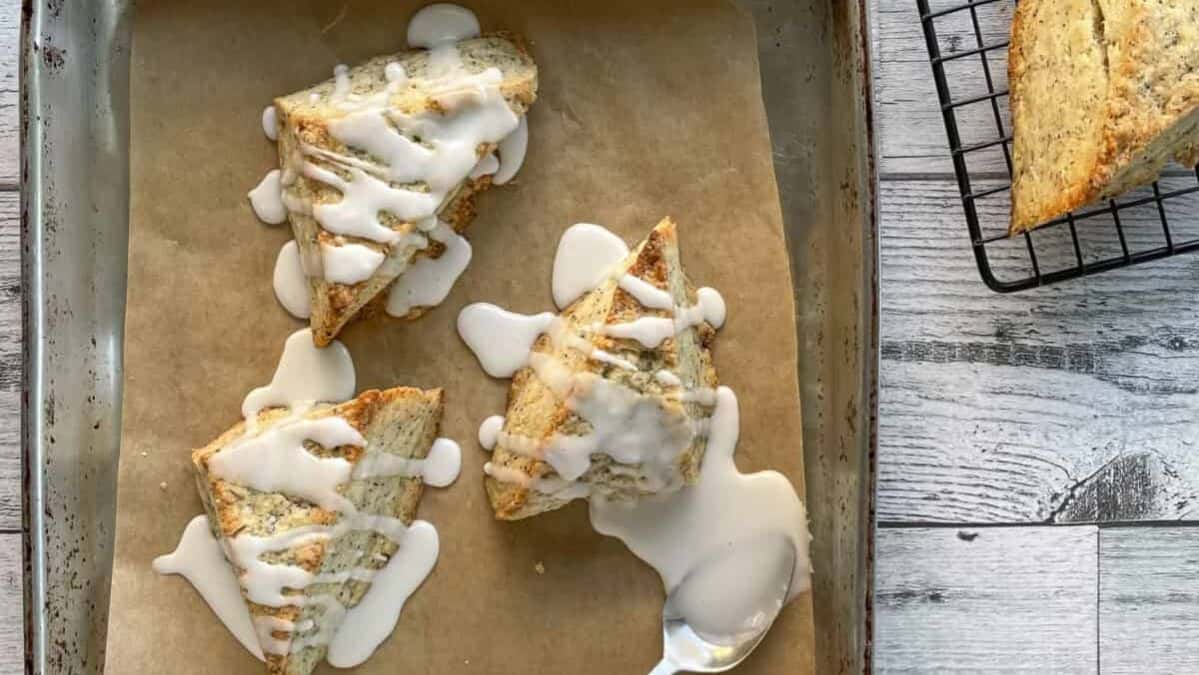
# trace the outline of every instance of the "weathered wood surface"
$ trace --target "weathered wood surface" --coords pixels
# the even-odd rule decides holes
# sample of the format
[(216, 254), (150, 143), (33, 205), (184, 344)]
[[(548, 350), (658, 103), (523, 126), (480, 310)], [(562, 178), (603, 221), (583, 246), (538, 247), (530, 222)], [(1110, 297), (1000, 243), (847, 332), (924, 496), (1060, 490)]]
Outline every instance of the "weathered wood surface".
[[(16, 190), (19, 180), (19, 90), (18, 86), (19, 56), (18, 44), (20, 31), (21, 3), (17, 0), (4, 0), (0, 5), (0, 189)], [(52, 50), (42, 50), (47, 58), (55, 58)]]
[(23, 671), (23, 634), (21, 544), (20, 534), (0, 534), (0, 673), (18, 673)]
[[(880, 139), (880, 171), (887, 175), (952, 174), (952, 166), (946, 147), (946, 136), (916, 0), (875, 0), (873, 41), (875, 64), (874, 72)], [(955, 101), (985, 94), (990, 90), (1003, 91), (1007, 87), (1006, 52), (1002, 49), (986, 53), (993, 80), (989, 88), (987, 84), (979, 55), (946, 62), (946, 75), (950, 83), (950, 92)], [(959, 12), (937, 19), (934, 24), (942, 54), (947, 55), (977, 49), (978, 43), (969, 12)], [(957, 109), (963, 144), (978, 143), (998, 138), (993, 111), (988, 101)], [(1001, 0), (977, 8), (983, 45), (1006, 43), (1014, 1)], [(971, 171), (1001, 171), (1005, 169), (1001, 153), (997, 150), (979, 153)], [(966, 0), (931, 0), (932, 9), (964, 4)], [(1002, 110), (1005, 127), (1010, 133), (1005, 103)]]
[(1099, 630), (1101, 671), (1106, 674), (1143, 675), (1196, 672), (1199, 668), (1199, 659), (1195, 647), (1199, 640), (1199, 528), (1191, 527), (1137, 527), (1133, 528), (1107, 528), (1100, 531)]
[(883, 529), (878, 533), (877, 552), (875, 668), (878, 673), (981, 672), (1096, 673), (1096, 638), (1097, 528), (1093, 526), (1070, 527)]
[(997, 295), (981, 284), (962, 224), (956, 184), (950, 181), (883, 181), (881, 196), (882, 357), (880, 393), (878, 518), (890, 522), (1059, 522), (1189, 518), (1198, 506), (1199, 463), (1193, 446), (1199, 434), (1199, 314), (1195, 310), (1199, 256), (1188, 256), (1013, 295)]
[(20, 473), (20, 401), (22, 360), (21, 345), (21, 298), (18, 196), (16, 192), (0, 192), (0, 532), (19, 531), (21, 526)]
[[(881, 300), (880, 437), (874, 658), (878, 672), (1199, 673), (1199, 654), (1191, 647), (1199, 636), (1195, 579), (1199, 565), (1199, 528), (1136, 526), (1136, 521), (1190, 520), (1199, 516), (1199, 460), (1192, 446), (1199, 432), (1199, 316), (1194, 307), (1199, 284), (1199, 256), (1187, 256), (1015, 295), (997, 296), (982, 284), (971, 251), (915, 0), (876, 0), (874, 7), (875, 90), (879, 125)], [(963, 145), (993, 140), (999, 134), (989, 101), (957, 109)], [(968, 11), (937, 20), (938, 44), (946, 55), (979, 45)], [(952, 96), (958, 99), (987, 92), (979, 56), (946, 64)], [(966, 155), (977, 190), (1001, 185), (1007, 166), (999, 147)], [(1132, 249), (1165, 243), (1154, 209), (1121, 213)], [(1006, 42), (1013, 1), (1000, 0), (977, 9), (983, 44)], [(1119, 241), (1110, 220), (1079, 227), (1088, 262), (1119, 252)], [(1067, 232), (1035, 234), (1044, 269), (1073, 263)], [(1199, 198), (1191, 196), (1167, 206), (1177, 236), (1199, 234)], [(1000, 233), (1007, 219), (1007, 195), (1002, 193), (979, 203), (985, 233)], [(999, 249), (999, 276), (1010, 278), (1030, 271), (1022, 241)], [(1006, 89), (1006, 54), (1001, 49), (987, 55), (995, 90)], [(1079, 522), (1126, 523), (1128, 527), (957, 526)], [(1195, 177), (1173, 170), (1166, 189), (1194, 185)], [(999, 100), (1000, 121), (1010, 133), (1006, 100)], [(963, 0), (931, 0), (934, 10)]]

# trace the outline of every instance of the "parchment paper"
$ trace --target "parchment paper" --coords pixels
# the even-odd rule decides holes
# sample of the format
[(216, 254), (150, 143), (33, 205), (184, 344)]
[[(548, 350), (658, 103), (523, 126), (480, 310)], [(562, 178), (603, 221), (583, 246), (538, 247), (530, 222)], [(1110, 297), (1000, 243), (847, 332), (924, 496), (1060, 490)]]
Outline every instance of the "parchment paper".
[[(659, 659), (662, 590), (658, 576), (618, 542), (592, 531), (584, 503), (518, 523), (494, 522), (484, 494), (476, 426), (489, 414), (503, 413), (508, 382), (487, 378), (455, 333), (455, 315), (468, 302), (487, 301), (527, 314), (551, 309), (550, 270), (558, 235), (573, 222), (600, 222), (635, 244), (665, 214), (678, 220), (685, 265), (694, 282), (721, 290), (730, 312), (713, 348), (720, 379), (737, 391), (742, 410), (738, 465), (744, 470), (782, 470), (803, 494), (803, 476), (793, 297), (760, 87), (752, 18), (720, 0), (522, 0), (469, 2), (486, 30), (512, 30), (528, 36), (540, 68), (540, 99), (531, 112), (529, 158), (515, 183), (483, 195), (471, 229), (474, 260), (444, 304), (413, 324), (382, 317), (353, 324), (340, 336), (354, 355), (360, 389), (398, 385), (446, 388), (447, 406), (441, 433), (462, 443), (463, 475), (450, 489), (426, 489), (419, 516), (437, 525), (443, 549), (436, 570), (405, 607), (398, 628), (360, 673), (643, 673)], [(288, 335), (302, 325), (277, 306), (270, 283), (274, 259), (290, 230), (258, 223), (244, 196), (276, 162), (274, 145), (263, 137), (259, 114), (271, 99), (329, 77), (333, 66), (404, 48), (407, 19), (420, 4), (404, 0), (331, 3), (326, 0), (175, 2), (142, 0), (134, 18), (131, 88), (131, 224), (122, 444), (116, 550), (107, 652), (108, 673), (257, 673), (262, 667), (238, 645), (184, 580), (152, 573), (151, 559), (173, 549), (187, 520), (202, 511), (189, 468), (188, 454), (236, 422), (243, 395), (268, 381)], [(812, 673), (811, 607), (807, 593), (786, 609), (769, 637), (740, 673)]]

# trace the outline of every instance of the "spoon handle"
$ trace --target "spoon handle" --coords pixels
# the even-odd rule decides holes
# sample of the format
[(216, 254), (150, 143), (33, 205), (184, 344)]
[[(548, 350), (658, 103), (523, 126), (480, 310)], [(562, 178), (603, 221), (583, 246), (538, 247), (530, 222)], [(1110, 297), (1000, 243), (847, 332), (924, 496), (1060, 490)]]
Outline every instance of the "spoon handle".
[(674, 664), (667, 658), (663, 658), (663, 660), (657, 664), (649, 674), (650, 675), (674, 675), (679, 672)]

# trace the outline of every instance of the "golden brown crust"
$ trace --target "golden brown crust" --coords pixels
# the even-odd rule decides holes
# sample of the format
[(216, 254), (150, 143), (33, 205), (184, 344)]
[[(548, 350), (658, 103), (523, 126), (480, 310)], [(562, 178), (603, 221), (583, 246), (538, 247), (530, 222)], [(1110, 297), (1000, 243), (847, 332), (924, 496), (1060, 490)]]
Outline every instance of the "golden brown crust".
[[(1027, 0), (1018, 4), (1013, 24), (1008, 68), (1015, 135), (1011, 233), (1023, 232), (1070, 211), (1154, 180), (1171, 157), (1192, 166), (1199, 157), (1199, 14), (1191, 4), (1154, 3), (1143, 0)], [(1077, 138), (1058, 146), (1043, 139), (1044, 127), (1092, 118), (1098, 126), (1093, 139), (1094, 153), (1076, 146)], [(1077, 68), (1083, 59), (1090, 59), (1091, 78), (1069, 77), (1065, 68)], [(1046, 87), (1037, 80), (1059, 76), (1060, 86)], [(1070, 91), (1081, 83), (1097, 101)], [(1073, 33), (1057, 24), (1073, 19)], [(1048, 182), (1060, 175), (1060, 185)], [(1089, 28), (1080, 18), (1090, 17)]]
[[(694, 386), (715, 388), (717, 379), (706, 345), (714, 331), (707, 323), (665, 341), (655, 349), (646, 349), (634, 340), (615, 338), (588, 331), (579, 334), (595, 347), (644, 367), (636, 373), (589, 359), (575, 348), (556, 348), (549, 336), (541, 335), (534, 344), (534, 352), (550, 353), (564, 366), (574, 372), (589, 371), (651, 397), (659, 397), (663, 412), (674, 417), (707, 415), (698, 404), (686, 404), (664, 397), (664, 387), (652, 375), (661, 368), (675, 371)], [(504, 432), (543, 442), (556, 434), (573, 435), (585, 433), (588, 427), (565, 403), (554, 395), (531, 368), (523, 368), (514, 375), (509, 392)], [(678, 259), (677, 230), (674, 222), (667, 217), (635, 249), (626, 260), (624, 271), (672, 294), (677, 304), (694, 304), (697, 295), (682, 271)], [(621, 289), (613, 278), (577, 300), (559, 316), (575, 327), (626, 323), (647, 316), (669, 317), (670, 312), (643, 307), (634, 296)], [(497, 519), (518, 520), (565, 505), (566, 501), (530, 487), (489, 477), (485, 477), (485, 488)], [(647, 493), (646, 488), (630, 478), (628, 471), (606, 455), (593, 455), (592, 468), (578, 480), (615, 498), (632, 499)], [(494, 449), (491, 464), (519, 471), (535, 480), (557, 477), (549, 463), (510, 451), (501, 444)], [(696, 481), (706, 442), (698, 437), (676, 459), (677, 472), (685, 484)]]
[[(265, 537), (299, 527), (336, 524), (340, 515), (307, 502), (278, 493), (262, 493), (213, 476), (208, 470), (209, 459), (246, 433), (241, 421), (208, 445), (191, 453), (198, 487), (210, 521), (218, 537), (229, 538), (244, 533)], [(444, 404), (442, 391), (401, 387), (381, 391), (371, 390), (344, 404), (317, 407), (303, 415), (307, 419), (318, 419), (334, 415), (342, 417), (367, 440), (367, 445), (375, 450), (412, 458), (424, 458), (437, 435)], [(423, 486), (420, 478), (398, 477), (351, 481), (339, 490), (363, 512), (386, 514), (410, 524), (415, 517)], [(336, 570), (329, 565), (349, 537), (328, 541), (311, 542), (265, 558), (298, 566), (312, 573)], [(322, 648), (305, 648), (300, 654), (267, 655), (267, 672), (290, 675), (307, 674), (323, 654)], [(253, 616), (271, 616), (296, 622), (307, 609), (294, 606), (268, 607), (246, 601)], [(382, 566), (378, 557), (394, 554), (395, 545), (378, 534), (368, 538), (370, 566)], [(309, 451), (322, 456), (336, 456), (355, 464), (363, 455), (363, 447), (313, 448)], [(260, 429), (268, 429), (289, 416), (289, 410), (276, 408), (260, 412), (256, 421)], [(367, 585), (349, 581), (334, 589), (345, 602), (355, 603), (365, 592)], [(287, 640), (287, 633), (275, 633), (276, 638)]]
[[(304, 162), (311, 162), (337, 174), (342, 171), (318, 158), (304, 156), (300, 148), (310, 146), (369, 159), (338, 142), (329, 131), (330, 122), (346, 113), (342, 109), (325, 104), (322, 98), (331, 92), (333, 84), (327, 81), (305, 90), (275, 99), (280, 121), (278, 150), (281, 169), (298, 177), (285, 191), (302, 202), (331, 203), (340, 200), (340, 191), (302, 174)], [(310, 322), (315, 345), (327, 346), (347, 323), (360, 316), (369, 305), (371, 314), (380, 310), (378, 299), (394, 281), (420, 253), (409, 238), (401, 238), (400, 243), (390, 245), (342, 235), (336, 239), (371, 247), (385, 254), (385, 260), (372, 277), (355, 284), (334, 283), (319, 276), (310, 278), (311, 313)], [(500, 90), (514, 110), (522, 115), (537, 97), (537, 70), (522, 38), (506, 34), (492, 34), (462, 43), (466, 60), (476, 69), (491, 64), (507, 69)], [(382, 73), (387, 62), (399, 60), (412, 75), (428, 63), (426, 50), (412, 50), (369, 60), (349, 72), (354, 93), (375, 93), (386, 84)], [(461, 233), (474, 216), (474, 195), (490, 186), (490, 179), (468, 180), (439, 215)], [(335, 237), (324, 231), (311, 215), (293, 210), (288, 216), (303, 260), (319, 257), (319, 241), (332, 242)], [(436, 98), (421, 90), (407, 90), (392, 97), (388, 105), (411, 114), (440, 109)], [(412, 233), (416, 227), (383, 212), (381, 222), (402, 235)], [(476, 152), (481, 157), (495, 150), (496, 144), (481, 144)], [(424, 308), (416, 308), (404, 318), (415, 319), (423, 313)], [(308, 100), (311, 93), (317, 95), (317, 102)], [(472, 45), (478, 46), (478, 53), (470, 51)]]

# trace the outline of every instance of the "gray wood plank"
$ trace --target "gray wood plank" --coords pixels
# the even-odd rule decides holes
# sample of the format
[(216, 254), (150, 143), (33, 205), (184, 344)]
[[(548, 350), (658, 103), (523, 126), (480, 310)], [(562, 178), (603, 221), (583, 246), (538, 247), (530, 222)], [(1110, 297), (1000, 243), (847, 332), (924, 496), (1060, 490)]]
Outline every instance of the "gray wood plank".
[(962, 529), (880, 529), (877, 540), (874, 653), (876, 673), (975, 672), (1096, 673), (1096, 638), (1097, 528), (1090, 526)]
[(1137, 528), (1105, 528), (1100, 531), (1099, 629), (1102, 673), (1114, 675), (1140, 675), (1199, 672), (1199, 653), (1193, 647), (1199, 640), (1199, 587), (1195, 584), (1199, 571), (1199, 529), (1191, 527), (1141, 527)]
[(18, 193), (13, 192), (0, 192), (0, 531), (19, 531), (21, 526), (20, 471), (20, 402), (22, 361), (21, 340), (21, 297)]
[[(1193, 518), (1199, 505), (1199, 462), (1192, 447), (1199, 436), (1199, 316), (1193, 308), (1199, 256), (1186, 256), (1013, 295), (996, 295), (981, 283), (968, 243), (955, 183), (949, 180), (884, 182), (880, 198), (882, 288), (878, 512), (880, 520), (911, 522), (1063, 522)], [(1132, 243), (1161, 236), (1152, 207), (1126, 219)], [(1084, 240), (1118, 247), (1113, 233), (1099, 224), (1080, 229)], [(1188, 203), (1180, 211), (1199, 224), (1199, 203)], [(1018, 241), (1010, 251), (1013, 260), (1024, 254)], [(1055, 248), (1073, 255), (1067, 238)], [(996, 206), (990, 215), (998, 217), (1007, 208)]]
[(0, 673), (18, 673), (23, 671), (23, 594), (21, 552), (21, 536), (14, 534), (0, 535)]
[[(880, 147), (879, 167), (882, 174), (952, 174), (952, 169), (943, 120), (939, 105), (923, 30), (915, 0), (875, 0), (872, 43), (875, 68), (874, 77)], [(951, 96), (958, 100), (1006, 89), (1006, 49), (986, 53), (992, 81), (988, 87), (980, 56), (973, 56), (947, 62), (945, 68)], [(979, 44), (969, 12), (959, 12), (937, 19), (934, 23), (942, 55), (950, 55), (974, 49)], [(988, 101), (956, 109), (963, 146), (999, 138), (994, 111)], [(983, 45), (998, 44), (1007, 41), (1014, 1), (1001, 0), (977, 8)], [(969, 155), (968, 161), (972, 172), (993, 172), (1007, 170), (999, 148)], [(1001, 101), (1001, 119), (1006, 130), (1011, 132), (1005, 101)], [(933, 9), (964, 3), (959, 1), (932, 0)]]
[[(19, 90), (18, 86), (21, 3), (16, 0), (0, 1), (0, 187), (15, 188), (19, 181)], [(42, 54), (52, 58), (55, 52), (43, 49)]]

